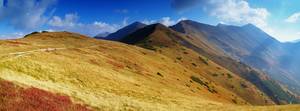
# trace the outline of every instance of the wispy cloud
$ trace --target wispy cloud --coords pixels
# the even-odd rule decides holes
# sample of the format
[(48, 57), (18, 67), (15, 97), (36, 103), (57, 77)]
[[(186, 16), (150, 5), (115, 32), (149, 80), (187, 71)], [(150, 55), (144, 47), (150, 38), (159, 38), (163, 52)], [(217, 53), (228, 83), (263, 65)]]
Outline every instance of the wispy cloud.
[(265, 8), (257, 8), (251, 7), (247, 1), (245, 0), (172, 0), (171, 5), (178, 10), (181, 10), (196, 6), (197, 5), (201, 6), (203, 11), (207, 13), (207, 15), (209, 15), (218, 19), (223, 22), (230, 24), (244, 24), (251, 23), (261, 27), (267, 26), (267, 19), (270, 15), (269, 11)]
[(208, 3), (208, 7), (206, 7), (210, 15), (215, 17), (222, 21), (229, 23), (243, 24), (250, 23), (254, 24), (260, 27), (268, 26), (267, 25), (267, 19), (270, 14), (267, 9), (263, 8), (256, 8), (250, 7), (249, 3), (247, 1), (243, 0), (221, 0), (223, 1), (215, 0), (210, 0)]
[(300, 12), (296, 13), (295, 13), (290, 16), (286, 19), (285, 18), (285, 22), (291, 23), (295, 23), (299, 21), (300, 21)]
[(166, 26), (171, 26), (182, 20), (186, 20), (188, 18), (183, 17), (177, 20), (173, 20), (169, 17), (162, 17), (161, 19), (157, 20), (146, 20), (142, 21), (142, 23), (147, 24), (161, 23), (162, 24)]
[(0, 39), (14, 39), (23, 37), (25, 34), (26, 33), (20, 32), (14, 32), (16, 33), (4, 34), (0, 35)]
[(56, 0), (0, 0), (1, 5), (0, 6), (0, 21), (6, 21), (8, 24), (17, 29), (24, 30), (28, 30), (36, 28), (42, 25), (46, 22), (49, 17), (45, 14), (48, 8), (56, 2)]
[(48, 23), (49, 27), (51, 30), (60, 31), (68, 31), (75, 32), (91, 36), (94, 36), (100, 33), (113, 32), (127, 24), (127, 18), (125, 18), (121, 25), (119, 24), (111, 24), (99, 21), (95, 21), (92, 23), (88, 23), (86, 24), (79, 22), (80, 17), (75, 13), (69, 13), (71, 14), (66, 14), (64, 17), (54, 16), (52, 18)]
[[(190, 0), (192, 1), (184, 0), (172, 0), (172, 6), (177, 3), (177, 5), (173, 6), (178, 8), (176, 9), (185, 9), (189, 7), (193, 7), (197, 5), (201, 7), (203, 12), (207, 14), (207, 15), (215, 18), (219, 20), (219, 21), (227, 24), (242, 25), (250, 23), (255, 25), (272, 35), (274, 35), (274, 33), (273, 29), (269, 27), (268, 22), (268, 18), (271, 14), (266, 8), (260, 7), (261, 8), (255, 7), (251, 7), (247, 0)], [(200, 10), (199, 13), (200, 15)]]

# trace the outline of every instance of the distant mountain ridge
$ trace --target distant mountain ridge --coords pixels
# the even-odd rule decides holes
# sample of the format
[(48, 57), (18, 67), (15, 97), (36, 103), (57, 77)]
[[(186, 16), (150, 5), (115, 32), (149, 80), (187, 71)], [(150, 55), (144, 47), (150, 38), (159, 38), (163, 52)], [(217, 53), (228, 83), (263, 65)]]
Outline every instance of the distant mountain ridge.
[(113, 40), (117, 41), (121, 39), (123, 39), (121, 38), (127, 35), (136, 31), (137, 30), (142, 28), (146, 26), (146, 25), (140, 22), (135, 22), (131, 24), (127, 26), (126, 26), (123, 28), (113, 33), (109, 34), (106, 36), (105, 37), (101, 36), (96, 36), (94, 37), (100, 39)]
[[(203, 39), (201, 37), (192, 35), (188, 35), (176, 33), (170, 29), (166, 27), (161, 24), (153, 24), (139, 30), (133, 33), (128, 35), (119, 41), (130, 44), (136, 44), (142, 47), (152, 49), (156, 46), (163, 47), (169, 47), (177, 44), (170, 45), (166, 45), (172, 43), (170, 41), (176, 41), (182, 45), (191, 49), (211, 59), (226, 68), (236, 73), (240, 76), (256, 85), (259, 88), (270, 96), (277, 103), (281, 103), (282, 101), (289, 102), (290, 98), (294, 98), (292, 95), (283, 93), (287, 93), (280, 88), (281, 86), (267, 77), (265, 77), (266, 75), (261, 72), (252, 69), (246, 65), (230, 58), (227, 54), (219, 50), (217, 45), (207, 42), (211, 40)], [(156, 33), (162, 34), (165, 33), (168, 37), (172, 37), (173, 39), (168, 42), (163, 42), (168, 38), (161, 38), (162, 36), (152, 40), (151, 36)], [(216, 27), (204, 24), (196, 27), (210, 27), (208, 28), (221, 31), (226, 29), (219, 29)], [(254, 28), (253, 26), (249, 25), (242, 28)], [(233, 26), (230, 28), (239, 28)], [(185, 29), (183, 31), (191, 31)], [(275, 96), (279, 94), (281, 96)], [(295, 102), (297, 101), (292, 100)], [(227, 65), (230, 64), (230, 66)]]
[(111, 34), (112, 33), (106, 32), (98, 34), (93, 38), (100, 39), (107, 37), (110, 33)]
[[(264, 72), (268, 73), (273, 78), (289, 86), (289, 88), (293, 87), (297, 87), (297, 79), (293, 78), (294, 76), (287, 71), (279, 68), (282, 64), (282, 57), (286, 56), (286, 45), (278, 41), (252, 24), (248, 24), (243, 26), (235, 26), (220, 24), (216, 26), (200, 23), (190, 20), (184, 20), (175, 25), (168, 28), (160, 24), (149, 25), (132, 32), (116, 41), (119, 41), (130, 44), (140, 44), (139, 46), (150, 49), (156, 50), (153, 44), (158, 44), (152, 40), (148, 40), (153, 33), (159, 33), (154, 30), (166, 30), (162, 32), (170, 36), (172, 35), (178, 40), (174, 40), (182, 45), (191, 49), (211, 59), (215, 62), (236, 73), (240, 74), (240, 76), (253, 83), (263, 91), (271, 96), (275, 102), (280, 103), (284, 100), (287, 104), (292, 101), (296, 102), (297, 100), (293, 99), (289, 101), (295, 95), (287, 93), (287, 92), (274, 89), (276, 87), (280, 89), (280, 85), (270, 79), (266, 79)], [(169, 33), (171, 29), (180, 33), (173, 34)], [(164, 42), (166, 38), (156, 38)], [(160, 43), (159, 47), (164, 47), (166, 46)], [(294, 94), (298, 90), (293, 90)], [(249, 66), (253, 67), (255, 69), (251, 69)], [(257, 75), (252, 77), (251, 74)], [(163, 44), (167, 44), (170, 42), (166, 42)], [(249, 72), (249, 67), (252, 71)], [(276, 85), (274, 87), (270, 84)], [(180, 37), (184, 36), (184, 39)]]
[[(185, 21), (182, 21), (175, 25), (171, 27), (173, 29), (191, 36), (200, 37), (211, 43), (216, 45), (220, 49), (228, 55), (238, 60), (240, 60), (249, 65), (260, 70), (267, 72), (273, 78), (292, 87), (290, 89), (298, 88), (298, 89), (294, 91), (299, 93), (299, 83), (300, 78), (295, 74), (299, 71), (289, 72), (294, 70), (287, 68), (282, 68), (280, 67), (286, 65), (286, 63), (282, 63), (282, 59), (288, 58), (291, 51), (287, 48), (286, 48), (285, 44), (278, 41), (252, 24), (248, 24), (240, 27), (236, 26), (222, 25), (212, 26), (200, 23), (189, 20)], [(293, 66), (298, 66), (297, 64)]]

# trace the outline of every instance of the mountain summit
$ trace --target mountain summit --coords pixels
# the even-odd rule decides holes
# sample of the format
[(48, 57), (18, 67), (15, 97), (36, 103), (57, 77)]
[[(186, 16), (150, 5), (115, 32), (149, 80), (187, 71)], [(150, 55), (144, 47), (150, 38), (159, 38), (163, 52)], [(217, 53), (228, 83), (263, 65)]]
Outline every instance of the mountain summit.
[[(136, 31), (137, 30), (142, 28), (146, 26), (145, 24), (139, 22), (135, 22), (131, 24), (127, 26), (126, 26), (120, 30), (117, 31), (106, 36), (107, 37), (103, 37), (100, 39), (112, 40), (117, 40), (115, 41), (120, 40), (123, 39), (121, 38), (131, 33)], [(95, 36), (98, 38), (100, 37)]]
[[(290, 98), (295, 98), (283, 89), (280, 84), (274, 81), (267, 75), (264, 72), (255, 70), (255, 67), (251, 67), (239, 60), (242, 51), (249, 52), (248, 48), (251, 48), (250, 44), (246, 42), (252, 42), (249, 33), (255, 28), (251, 26), (251, 30), (246, 30), (242, 27), (234, 26), (229, 26), (225, 25), (221, 27), (204, 24), (189, 20), (185, 20), (180, 22), (174, 26), (170, 28), (160, 24), (155, 24), (147, 26), (136, 31), (124, 37), (120, 41), (128, 44), (132, 44), (148, 49), (152, 50), (157, 51), (171, 58), (178, 58), (181, 62), (183, 58), (194, 58), (189, 55), (183, 56), (180, 53), (180, 49), (188, 48), (196, 52), (182, 52), (187, 54), (190, 53), (197, 53), (201, 56), (204, 56), (223, 67), (255, 85), (259, 89), (256, 89), (262, 91), (272, 99), (275, 103), (280, 104), (288, 103)], [(238, 92), (234, 92), (242, 97), (248, 94), (237, 91)], [(235, 35), (229, 35), (235, 31), (240, 31)], [(248, 35), (247, 39), (243, 41), (242, 37)], [(253, 103), (258, 103), (257, 100), (253, 99)], [(253, 36), (252, 40), (259, 40), (259, 38), (254, 38)], [(250, 98), (258, 98), (256, 97), (247, 97), (246, 101)], [(181, 55), (181, 57), (174, 57), (174, 55)], [(188, 64), (182, 64), (189, 68), (194, 66), (188, 67)], [(190, 69), (196, 72), (199, 71), (196, 69)], [(231, 38), (229, 42), (224, 36), (227, 38)], [(239, 44), (238, 41), (243, 43), (245, 44)], [(193, 64), (197, 66), (196, 62)], [(229, 84), (227, 83), (220, 83), (223, 84)], [(296, 100), (292, 102), (298, 102)], [(191, 61), (196, 61), (192, 59)], [(280, 94), (280, 96), (276, 96)]]

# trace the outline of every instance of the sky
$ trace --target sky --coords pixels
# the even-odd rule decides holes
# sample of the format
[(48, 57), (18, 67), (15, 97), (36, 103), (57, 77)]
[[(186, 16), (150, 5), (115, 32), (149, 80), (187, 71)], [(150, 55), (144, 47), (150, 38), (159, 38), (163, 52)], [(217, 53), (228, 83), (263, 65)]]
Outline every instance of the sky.
[(107, 32), (111, 33), (133, 22), (138, 21), (148, 24), (157, 23), (161, 23), (167, 26), (173, 25), (182, 20), (188, 19), (208, 24), (215, 25), (219, 23), (231, 25), (236, 25), (241, 26), (250, 23), (255, 25), (275, 38), (282, 42), (300, 40), (300, 0), (0, 0), (0, 39), (5, 39), (18, 38), (34, 31), (40, 31), (44, 30), (51, 31), (68, 31), (75, 32), (91, 36)]

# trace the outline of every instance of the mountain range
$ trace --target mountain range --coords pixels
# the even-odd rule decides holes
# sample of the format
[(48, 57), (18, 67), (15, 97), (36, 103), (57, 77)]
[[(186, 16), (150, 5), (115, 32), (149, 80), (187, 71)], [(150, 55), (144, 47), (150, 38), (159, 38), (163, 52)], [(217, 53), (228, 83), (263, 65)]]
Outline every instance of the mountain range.
[(271, 111), (277, 110), (298, 111), (300, 106), (295, 104), (300, 103), (297, 80), (299, 80), (297, 74), (298, 69), (295, 65), (299, 63), (296, 55), (300, 55), (297, 51), (300, 43), (283, 43), (279, 42), (255, 26), (250, 24), (243, 26), (233, 26), (221, 24), (215, 26), (204, 24), (189, 20), (184, 20), (173, 26), (168, 27), (161, 24), (154, 24), (148, 25), (136, 22), (108, 35), (94, 38), (71, 32), (35, 32), (27, 35), (20, 39), (0, 40), (0, 110), (24, 110), (61, 111), (126, 110), (130, 111), (134, 110), (165, 111), (169, 110), (176, 111), (214, 110), (233, 111), (254, 111), (258, 110)]
[[(154, 47), (159, 47), (163, 48), (167, 45), (171, 43), (170, 41), (162, 43), (165, 39), (161, 37), (152, 40), (151, 36), (159, 30), (160, 34), (164, 33), (168, 36), (164, 38), (176, 38), (172, 41), (178, 43), (182, 46), (186, 47), (212, 60), (218, 64), (235, 73), (241, 77), (251, 82), (268, 95), (277, 103), (281, 103), (283, 101), (287, 103), (299, 102), (299, 75), (297, 75), (299, 63), (295, 57), (295, 54), (300, 54), (296, 51), (298, 43), (282, 43), (278, 41), (252, 24), (248, 24), (243, 26), (236, 26), (221, 24), (215, 26), (204, 24), (189, 20), (184, 20), (173, 26), (167, 27), (160, 24), (152, 25), (143, 28), (139, 27), (135, 27), (135, 23), (128, 26), (134, 27), (135, 31), (128, 31), (126, 26), (122, 31), (128, 32), (133, 32), (133, 33), (120, 37), (119, 41), (124, 43), (137, 45), (149, 49), (157, 49)], [(281, 91), (279, 87), (283, 87)]]

